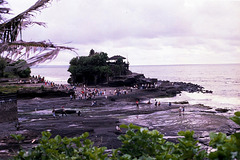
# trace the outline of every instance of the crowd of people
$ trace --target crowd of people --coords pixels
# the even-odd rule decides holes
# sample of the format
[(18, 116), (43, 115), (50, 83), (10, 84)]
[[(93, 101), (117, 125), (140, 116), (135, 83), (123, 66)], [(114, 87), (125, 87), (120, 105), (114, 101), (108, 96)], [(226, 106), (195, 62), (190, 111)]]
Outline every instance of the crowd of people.
[(72, 88), (70, 85), (64, 84), (57, 84), (52, 81), (49, 81), (44, 78), (46, 77), (41, 77), (40, 75), (36, 76), (33, 75), (29, 80), (29, 83), (35, 83), (33, 84), (42, 83), (45, 87), (49, 87), (55, 89), (61, 90), (65, 90), (67, 91)]
[(122, 88), (124, 89), (117, 88), (113, 90), (109, 89), (90, 88), (83, 85), (83, 87), (77, 87), (79, 88), (73, 87), (72, 88), (74, 92), (74, 93), (71, 94), (70, 97), (71, 100), (76, 99), (82, 100), (84, 99), (88, 100), (89, 99), (94, 99), (96, 97), (104, 96), (107, 100), (108, 96), (114, 95), (118, 95), (117, 96), (124, 94), (127, 94), (133, 90), (130, 88)]
[[(37, 76), (32, 76), (30, 80), (30, 83), (44, 83), (45, 86), (58, 89), (60, 90), (64, 90), (68, 91), (69, 90), (73, 91), (71, 95), (70, 93), (70, 100), (76, 100), (74, 99), (82, 100), (86, 99), (84, 100), (94, 99), (95, 97), (99, 97), (104, 96), (107, 100), (108, 96), (117, 95), (117, 96), (121, 95), (125, 95), (134, 90), (132, 89), (147, 89), (156, 88), (158, 87), (157, 83), (151, 84), (152, 83), (141, 84), (139, 85), (137, 84), (132, 87), (116, 88), (113, 90), (109, 89), (93, 88), (88, 87), (85, 85), (84, 85), (81, 87), (69, 86), (71, 85), (56, 84), (53, 82), (45, 80), (45, 78), (39, 75)], [(184, 106), (180, 106), (178, 110), (179, 115), (180, 117), (183, 113), (184, 115)], [(157, 106), (161, 106), (161, 102), (155, 99), (154, 105), (157, 107)], [(91, 104), (91, 106), (93, 106), (97, 105), (97, 101), (93, 100)], [(139, 107), (139, 101), (141, 100), (137, 100), (136, 103), (137, 107)], [(53, 107), (53, 115), (55, 118), (55, 110)], [(150, 99), (147, 103), (147, 104), (151, 104)], [(168, 105), (171, 106), (171, 102), (170, 101)], [(64, 115), (66, 114), (63, 111)]]
[(145, 83), (138, 85), (139, 84), (134, 85), (133, 88), (138, 89), (147, 89), (154, 88), (158, 88), (158, 84), (156, 83)]

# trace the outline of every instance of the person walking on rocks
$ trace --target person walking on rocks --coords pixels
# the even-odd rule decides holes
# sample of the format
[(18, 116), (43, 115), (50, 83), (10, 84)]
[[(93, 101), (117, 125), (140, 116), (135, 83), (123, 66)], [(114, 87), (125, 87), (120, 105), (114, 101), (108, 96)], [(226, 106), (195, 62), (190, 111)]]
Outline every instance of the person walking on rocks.
[(139, 106), (139, 101), (137, 99), (136, 104), (138, 108)]
[(81, 114), (80, 110), (79, 112), (78, 110), (78, 116), (82, 115)]
[(54, 107), (53, 106), (52, 113), (52, 114), (55, 119), (56, 116), (56, 112)]
[(178, 110), (179, 114), (180, 117), (181, 115), (182, 109), (181, 105)]
[(182, 111), (184, 116), (185, 106), (182, 106)]
[(155, 98), (155, 105), (157, 108), (157, 100)]

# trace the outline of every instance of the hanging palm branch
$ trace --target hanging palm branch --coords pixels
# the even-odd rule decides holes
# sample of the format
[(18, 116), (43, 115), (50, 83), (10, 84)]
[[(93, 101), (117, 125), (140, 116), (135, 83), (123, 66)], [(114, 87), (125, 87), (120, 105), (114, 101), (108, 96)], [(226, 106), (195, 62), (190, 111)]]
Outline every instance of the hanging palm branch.
[(30, 42), (20, 41), (17, 41), (9, 43), (4, 43), (0, 44), (0, 53), (8, 52), (7, 53), (4, 57), (10, 59), (14, 62), (15, 60), (24, 59), (27, 61), (30, 66), (40, 63), (42, 63), (48, 60), (52, 60), (56, 58), (58, 54), (61, 50), (67, 50), (74, 51), (75, 53), (75, 49), (70, 47), (63, 46), (59, 46), (52, 44), (54, 43), (42, 41), (43, 42)]
[[(30, 23), (31, 22), (30, 17), (34, 15), (32, 14), (37, 11), (40, 11), (41, 9), (46, 7), (47, 3), (48, 3), (52, 0), (38, 0), (35, 4), (25, 11), (1, 24), (0, 25), (1, 38), (2, 42), (12, 42), (16, 41), (17, 38), (19, 33), (21, 32), (22, 28), (22, 24), (24, 20)], [(40, 23), (39, 23), (40, 25), (42, 24)]]
[[(38, 0), (35, 4), (25, 11), (14, 17), (0, 24), (0, 56), (3, 57), (8, 58), (13, 60), (24, 59), (28, 62), (29, 65), (33, 65), (39, 63), (44, 62), (47, 60), (51, 60), (55, 58), (61, 50), (69, 50), (74, 51), (74, 48), (54, 45), (53, 43), (44, 41), (40, 42), (28, 42), (22, 41), (22, 35), (21, 30), (22, 32), (23, 27), (26, 27), (34, 23), (43, 26), (45, 25), (45, 23), (39, 22), (32, 22), (30, 18), (33, 14), (34, 12), (39, 11), (44, 8), (45, 8), (47, 4), (51, 2), (53, 0)], [(17, 41), (17, 38), (20, 33), (20, 41)], [(5, 0), (0, 0), (0, 6), (4, 1)], [(0, 11), (1, 13), (1, 8)]]

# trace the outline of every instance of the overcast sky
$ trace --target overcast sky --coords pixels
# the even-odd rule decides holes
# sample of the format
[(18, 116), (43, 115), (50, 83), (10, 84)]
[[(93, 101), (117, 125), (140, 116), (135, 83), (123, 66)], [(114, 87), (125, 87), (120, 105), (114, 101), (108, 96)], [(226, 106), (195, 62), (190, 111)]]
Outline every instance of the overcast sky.
[[(41, 13), (36, 13), (33, 21), (41, 21), (47, 23), (47, 28), (35, 26), (25, 30), (23, 34), (23, 40), (34, 40), (36, 41), (49, 40), (57, 44), (70, 46), (78, 49), (77, 51), (80, 56), (88, 56), (90, 49), (100, 52), (106, 52), (109, 56), (118, 55), (122, 55), (129, 59), (130, 65), (154, 65), (177, 64), (201, 64), (240, 63), (240, 0), (54, 0), (49, 7), (42, 10)], [(12, 12), (16, 14), (23, 11), (36, 2), (36, 0), (8, 0)], [(51, 64), (68, 64), (70, 59), (76, 55), (73, 53), (62, 52)]]

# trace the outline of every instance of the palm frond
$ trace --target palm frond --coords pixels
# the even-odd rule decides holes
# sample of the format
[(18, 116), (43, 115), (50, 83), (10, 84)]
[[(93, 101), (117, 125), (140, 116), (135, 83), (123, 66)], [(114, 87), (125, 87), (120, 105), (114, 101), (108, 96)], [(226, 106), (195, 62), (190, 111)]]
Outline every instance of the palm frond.
[(46, 27), (46, 23), (42, 22), (36, 22), (26, 21), (22, 21), (22, 24), (21, 25), (22, 29), (28, 27), (28, 26), (36, 24), (40, 26)]
[[(13, 62), (17, 60), (22, 59), (26, 60), (29, 65), (35, 65), (35, 64), (44, 62), (48, 60), (52, 60), (55, 59), (58, 54), (61, 50), (67, 50), (74, 51), (75, 53), (75, 49), (70, 47), (55, 45), (53, 43), (44, 41), (38, 42), (28, 42), (22, 41), (22, 39), (20, 36), (20, 41), (17, 41), (17, 38), (23, 27), (28, 27), (29, 25), (36, 24), (43, 26), (45, 26), (45, 23), (39, 22), (34, 22), (30, 19), (34, 12), (39, 11), (44, 8), (48, 6), (46, 5), (52, 1), (53, 0), (38, 0), (35, 4), (25, 11), (10, 19), (0, 24), (0, 55), (1, 57), (5, 57), (7, 59), (11, 59), (12, 61)], [(6, 0), (0, 0), (0, 5), (2, 5), (5, 1)], [(1, 10), (0, 13), (1, 15)]]
[[(25, 59), (30, 66), (40, 63), (50, 60), (52, 60), (56, 58), (58, 54), (61, 50), (69, 50), (75, 52), (75, 48), (63, 46), (55, 45), (53, 43), (44, 41), (40, 42), (35, 42), (15, 41), (17, 42), (5, 43), (1, 43), (0, 46), (0, 56), (7, 58), (13, 60), (13, 62), (18, 60), (21, 59)], [(7, 54), (5, 53), (6, 51), (7, 53)]]
[[(46, 7), (47, 3), (48, 3), (52, 0), (38, 0), (35, 4), (25, 11), (12, 18), (1, 24), (0, 25), (1, 41), (4, 42), (12, 42), (16, 41), (17, 37), (19, 33), (20, 32), (21, 32), (23, 20), (28, 21), (30, 22), (28, 23), (32, 23), (29, 19), (33, 14), (34, 12), (39, 11), (44, 8)], [(45, 23), (38, 23), (39, 25), (43, 25)]]

